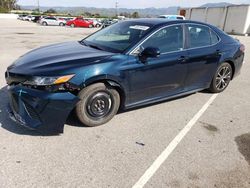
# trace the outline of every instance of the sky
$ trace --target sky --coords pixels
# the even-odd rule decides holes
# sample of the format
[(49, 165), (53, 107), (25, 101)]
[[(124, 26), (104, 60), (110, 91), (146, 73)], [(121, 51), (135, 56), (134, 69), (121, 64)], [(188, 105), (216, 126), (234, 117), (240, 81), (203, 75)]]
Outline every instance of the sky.
[[(166, 8), (170, 6), (191, 7), (199, 6), (208, 3), (216, 3), (221, 2), (217, 0), (175, 0), (177, 1), (169, 0), (117, 0), (118, 2), (118, 7), (121, 8), (146, 8), (151, 7), (162, 8)], [(55, 0), (39, 0), (40, 2), (40, 6), (66, 6), (64, 7), (75, 6), (93, 7), (102, 8), (114, 8), (116, 0)], [(250, 0), (221, 0), (222, 3), (223, 2), (231, 3), (236, 4), (250, 4)], [(18, 0), (18, 4), (21, 5), (37, 5), (38, 0)]]

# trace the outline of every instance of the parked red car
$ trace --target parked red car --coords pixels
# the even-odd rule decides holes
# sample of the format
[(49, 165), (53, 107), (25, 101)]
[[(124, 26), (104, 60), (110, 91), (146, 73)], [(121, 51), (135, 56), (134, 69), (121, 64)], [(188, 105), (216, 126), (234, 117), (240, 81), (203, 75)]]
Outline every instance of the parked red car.
[(88, 21), (80, 17), (78, 17), (72, 20), (67, 21), (66, 25), (72, 27), (86, 27), (90, 28), (94, 27), (93, 21)]

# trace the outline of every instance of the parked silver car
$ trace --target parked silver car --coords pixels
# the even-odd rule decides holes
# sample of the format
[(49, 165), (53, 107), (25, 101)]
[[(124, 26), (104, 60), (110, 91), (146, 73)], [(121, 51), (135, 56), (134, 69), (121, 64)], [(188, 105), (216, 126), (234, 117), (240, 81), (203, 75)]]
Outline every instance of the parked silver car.
[(22, 20), (27, 21), (32, 21), (33, 16), (32, 15), (28, 15), (22, 18), (24, 19)]
[(40, 20), (40, 24), (45, 26), (50, 25), (58, 26), (62, 26), (66, 25), (66, 21), (61, 19), (59, 19), (55, 17), (45, 17)]

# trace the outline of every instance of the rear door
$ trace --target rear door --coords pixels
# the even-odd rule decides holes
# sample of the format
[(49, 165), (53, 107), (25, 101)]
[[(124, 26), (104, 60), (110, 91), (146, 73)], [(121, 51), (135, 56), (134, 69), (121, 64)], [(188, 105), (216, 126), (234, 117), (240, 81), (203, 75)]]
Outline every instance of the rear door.
[(51, 18), (52, 24), (53, 25), (59, 25), (59, 23), (56, 18)]
[(56, 18), (51, 17), (47, 17), (46, 20), (49, 26), (50, 25), (57, 25), (56, 22)]
[(207, 26), (199, 24), (185, 24), (186, 35), (188, 40), (187, 41), (187, 48), (188, 58), (187, 62), (188, 68), (188, 73), (187, 78), (185, 82), (185, 90), (191, 90), (209, 87), (210, 83), (215, 72), (217, 68), (221, 55), (220, 49), (218, 44), (220, 40), (213, 30)]
[(45, 20), (46, 21), (48, 25), (52, 25), (52, 22), (50, 17), (46, 17)]
[(82, 27), (88, 27), (88, 21), (83, 19), (82, 22)]

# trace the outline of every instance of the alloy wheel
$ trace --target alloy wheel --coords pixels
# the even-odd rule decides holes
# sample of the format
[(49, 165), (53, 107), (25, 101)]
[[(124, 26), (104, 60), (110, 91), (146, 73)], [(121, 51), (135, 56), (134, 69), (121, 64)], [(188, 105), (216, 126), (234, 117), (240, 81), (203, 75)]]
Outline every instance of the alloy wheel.
[(219, 90), (224, 90), (228, 85), (232, 77), (232, 71), (230, 66), (226, 65), (224, 66), (222, 66), (218, 72), (217, 76), (216, 77), (216, 88)]

